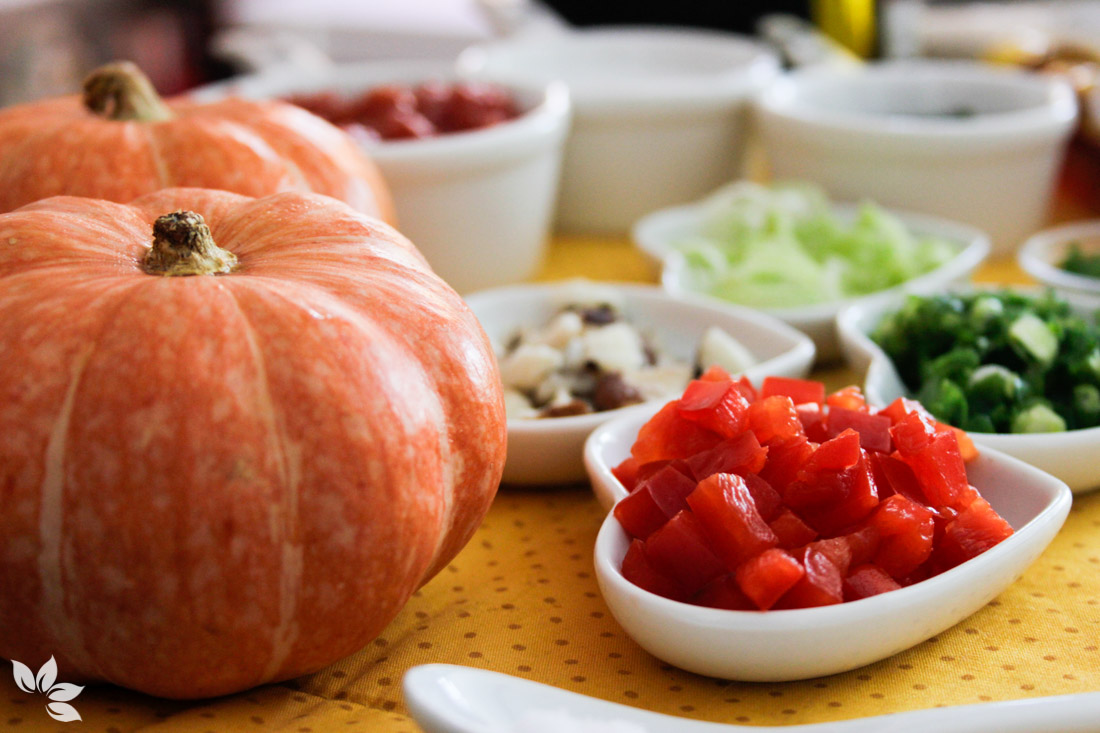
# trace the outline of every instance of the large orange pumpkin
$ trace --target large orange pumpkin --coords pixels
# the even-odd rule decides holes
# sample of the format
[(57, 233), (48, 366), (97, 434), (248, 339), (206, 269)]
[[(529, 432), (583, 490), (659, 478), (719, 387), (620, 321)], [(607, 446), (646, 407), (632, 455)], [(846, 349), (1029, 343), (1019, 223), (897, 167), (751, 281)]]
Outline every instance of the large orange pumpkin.
[(505, 424), (499, 376), (487, 338), (468, 308), (397, 231), (328, 197), (290, 192), (257, 199), (217, 191), (174, 189), (148, 195), (126, 205), (72, 197), (50, 198), (0, 216), (0, 656), (36, 667), (54, 655), (65, 680), (100, 680), (175, 699), (213, 696), (316, 670), (364, 646), (392, 619), (414, 591), (458, 552), (479, 524), (495, 493), (504, 462)]
[(0, 111), (0, 213), (54, 195), (74, 195), (124, 202), (167, 187), (198, 187), (226, 190), (250, 196), (262, 196), (286, 190), (311, 191), (339, 198), (358, 210), (393, 222), (392, 201), (377, 169), (347, 134), (320, 118), (285, 102), (230, 99), (206, 104), (184, 98), (162, 101), (146, 77), (131, 63), (119, 62), (96, 69), (85, 82), (84, 94), (19, 105)]

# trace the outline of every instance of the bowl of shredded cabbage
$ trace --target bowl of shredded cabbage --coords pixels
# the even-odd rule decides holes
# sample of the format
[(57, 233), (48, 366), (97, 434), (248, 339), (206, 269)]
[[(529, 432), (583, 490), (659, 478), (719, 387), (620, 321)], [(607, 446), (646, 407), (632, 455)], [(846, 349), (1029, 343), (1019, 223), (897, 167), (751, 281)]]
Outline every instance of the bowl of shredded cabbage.
[(768, 186), (741, 180), (719, 189), (698, 203), (661, 210), (642, 218), (633, 229), (635, 244), (662, 263), (662, 286), (672, 294), (702, 295), (766, 311), (811, 336), (817, 348), (818, 363), (834, 362), (840, 355), (835, 324), (836, 314), (844, 307), (865, 298), (897, 298), (908, 293), (928, 293), (966, 279), (990, 252), (990, 240), (983, 232), (966, 225), (927, 216), (886, 209), (870, 201), (853, 204), (831, 202), (820, 189), (808, 184), (785, 183)]

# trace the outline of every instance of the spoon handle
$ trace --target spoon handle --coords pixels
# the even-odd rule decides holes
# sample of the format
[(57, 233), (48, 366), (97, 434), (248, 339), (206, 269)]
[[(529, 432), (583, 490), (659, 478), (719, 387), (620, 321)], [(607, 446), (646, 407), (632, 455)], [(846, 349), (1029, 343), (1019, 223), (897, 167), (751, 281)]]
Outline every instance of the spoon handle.
[(1100, 692), (1095, 692), (919, 710), (858, 719), (782, 727), (749, 727), (679, 718), (593, 698), (513, 676), (461, 666), (437, 664), (414, 667), (405, 674), (404, 687), (406, 702), (415, 718), (428, 733), (511, 733), (525, 712), (533, 710), (564, 710), (590, 720), (629, 722), (646, 733), (729, 733), (772, 730), (796, 733), (1098, 733), (1100, 729)]
[[(1100, 692), (1084, 693), (929, 709), (858, 719), (789, 727), (799, 733), (1070, 733), (1097, 733), (1100, 729)], [(713, 732), (719, 733), (719, 726)]]

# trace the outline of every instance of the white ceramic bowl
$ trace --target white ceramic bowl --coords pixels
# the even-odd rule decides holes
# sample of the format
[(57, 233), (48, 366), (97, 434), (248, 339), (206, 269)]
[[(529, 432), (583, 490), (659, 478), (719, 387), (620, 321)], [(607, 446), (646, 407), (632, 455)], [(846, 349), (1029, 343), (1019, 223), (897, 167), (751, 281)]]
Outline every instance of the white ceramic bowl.
[[(892, 211), (914, 233), (942, 238), (957, 244), (959, 254), (938, 268), (894, 287), (866, 296), (800, 307), (761, 309), (810, 336), (816, 345), (818, 363), (834, 362), (841, 355), (836, 332), (836, 315), (847, 305), (867, 299), (895, 299), (906, 293), (923, 293), (936, 291), (951, 283), (967, 279), (990, 252), (989, 238), (983, 233), (972, 227), (928, 216)], [(638, 246), (652, 256), (662, 260), (661, 282), (665, 289), (678, 297), (698, 294), (692, 282), (685, 258), (674, 246), (676, 242), (697, 234), (701, 226), (703, 207), (697, 204), (657, 211), (641, 219), (634, 228), (633, 235)], [(837, 205), (834, 210), (839, 217), (853, 217), (858, 209), (850, 205)]]
[[(703, 331), (712, 324), (723, 329), (750, 350), (759, 362), (745, 373), (756, 381), (769, 374), (800, 377), (807, 375), (814, 358), (814, 346), (806, 336), (767, 315), (747, 309), (694, 299), (675, 299), (654, 286), (600, 283), (600, 287), (612, 287), (619, 297), (624, 314), (636, 327), (653, 336), (660, 348), (672, 356), (691, 363)], [(505, 483), (528, 484), (551, 484), (583, 481), (586, 475), (583, 460), (584, 440), (597, 426), (624, 412), (651, 409), (652, 403), (577, 416), (537, 419), (511, 419), (507, 426), (508, 449), (503, 479)], [(568, 282), (506, 287), (473, 294), (466, 299), (498, 352), (521, 327), (542, 326), (567, 302), (576, 285)]]
[[(1005, 434), (969, 432), (980, 449), (991, 448), (1022, 460), (1061, 479), (1076, 493), (1100, 487), (1100, 466), (1095, 459), (1100, 447), (1100, 427), (1051, 433)], [(868, 302), (851, 305), (837, 316), (837, 325), (846, 361), (858, 372), (865, 372), (863, 391), (869, 402), (876, 404), (888, 404), (898, 397), (910, 395), (891, 360), (869, 336), (883, 317), (897, 309), (898, 302)], [(1079, 314), (1090, 317), (1100, 306), (1100, 300), (1081, 295), (1062, 293), (1064, 297)]]
[(1100, 219), (1072, 223), (1044, 230), (1032, 236), (1019, 251), (1017, 258), (1020, 265), (1026, 272), (1042, 283), (1062, 291), (1074, 291), (1100, 294), (1100, 279), (1066, 271), (1059, 267), (1074, 243), (1079, 244), (1082, 252), (1088, 255), (1100, 254)]
[(738, 176), (745, 147), (749, 98), (776, 77), (779, 63), (772, 51), (746, 37), (710, 31), (664, 28), (602, 28), (504, 41), (467, 50), (458, 60), (461, 70), (511, 83), (562, 80), (569, 86), (576, 113), (566, 149), (557, 219), (560, 229), (573, 232), (623, 233), (644, 212), (693, 199)]
[(1077, 116), (1076, 98), (1068, 83), (1056, 77), (974, 63), (923, 60), (875, 64), (849, 69), (806, 69), (795, 72), (767, 88), (756, 100), (756, 121), (765, 146), (772, 174), (778, 179), (803, 179), (819, 183), (835, 198), (846, 200), (871, 198), (882, 204), (970, 223), (989, 234), (997, 251), (1012, 251), (1044, 223), (1055, 179)]
[[(1063, 482), (1018, 460), (988, 449), (966, 468), (972, 483), (1015, 530), (1014, 534), (978, 557), (942, 574), (916, 584), (865, 599), (826, 607), (758, 612), (713, 609), (672, 601), (643, 590), (621, 576), (621, 563), (630, 541), (612, 513), (607, 516), (595, 542), (595, 566), (598, 582), (609, 609), (630, 636), (654, 656), (689, 671), (721, 678), (757, 681), (779, 681), (803, 679), (844, 672), (885, 658), (923, 641), (971, 615), (1003, 591), (1040, 555), (1062, 526), (1071, 504), (1071, 493)], [(650, 413), (634, 413), (603, 425), (592, 434), (585, 449), (590, 475), (599, 500), (606, 506), (627, 493), (609, 470), (629, 455), (630, 446)]]
[[(483, 129), (414, 140), (363, 142), (362, 146), (379, 167), (393, 195), (400, 230), (418, 247), (438, 274), (461, 293), (524, 280), (534, 273), (542, 258), (556, 198), (564, 142), (568, 129), (571, 110), (567, 88), (560, 84), (515, 81), (506, 85), (524, 112), (517, 119)], [(459, 77), (451, 67), (429, 62), (391, 61), (338, 66), (327, 69), (294, 69), (283, 67), (197, 90), (193, 96), (208, 99), (232, 95), (254, 98), (276, 98), (326, 91), (354, 96), (385, 83), (415, 84), (429, 80), (456, 81)]]

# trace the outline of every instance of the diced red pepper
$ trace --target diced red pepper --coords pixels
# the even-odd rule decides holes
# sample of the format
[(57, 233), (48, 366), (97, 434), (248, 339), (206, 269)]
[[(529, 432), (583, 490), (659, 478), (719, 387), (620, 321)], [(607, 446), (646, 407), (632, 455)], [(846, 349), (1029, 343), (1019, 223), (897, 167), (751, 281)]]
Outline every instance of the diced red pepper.
[(782, 549), (771, 548), (748, 560), (738, 567), (735, 573), (736, 580), (741, 589), (755, 604), (761, 610), (769, 609), (802, 578), (805, 573), (802, 565), (793, 557)]
[(690, 596), (712, 580), (727, 571), (722, 562), (711, 549), (696, 518), (691, 511), (684, 510), (668, 520), (665, 525), (650, 535), (645, 541), (646, 557), (659, 572), (672, 579)]
[(671, 465), (667, 465), (643, 482), (636, 493), (640, 493), (644, 490), (651, 495), (653, 501), (660, 509), (667, 519), (673, 517), (679, 512), (687, 508), (686, 497), (694, 490), (696, 483), (693, 479), (686, 476)]
[(667, 459), (665, 460), (654, 461), (640, 465), (637, 472), (636, 485), (644, 482), (655, 474), (667, 467), (672, 467), (689, 478), (695, 477), (685, 459)]
[(842, 502), (848, 495), (849, 481), (844, 471), (858, 464), (861, 455), (858, 434), (853, 431), (847, 431), (816, 447), (799, 469), (794, 480), (782, 492), (783, 500), (787, 505), (796, 510)]
[(965, 431), (959, 428), (942, 423), (937, 421), (936, 424), (938, 432), (950, 431), (954, 434), (958, 443), (960, 455), (967, 464), (979, 456), (979, 452), (973, 441)]
[(757, 400), (750, 405), (748, 411), (748, 426), (755, 434), (760, 443), (764, 444), (774, 440), (784, 441), (792, 439), (803, 434), (802, 426), (794, 405), (789, 397), (777, 395)]
[(874, 562), (897, 580), (907, 577), (929, 558), (932, 552), (934, 527), (932, 510), (899, 494), (895, 494), (881, 502), (868, 522), (877, 529), (880, 539)]
[(795, 405), (814, 403), (820, 406), (825, 403), (825, 386), (822, 382), (777, 376), (764, 377), (759, 394), (760, 398), (765, 398), (775, 395), (789, 396)]
[(735, 388), (741, 393), (750, 404), (756, 401), (759, 398), (757, 392), (747, 377), (743, 376), (734, 382)]
[(805, 436), (801, 436), (789, 441), (778, 441), (771, 443), (768, 447), (768, 453), (766, 465), (757, 473), (782, 495), (790, 484), (795, 481), (799, 472), (816, 449), (818, 445), (807, 440)]
[(659, 460), (685, 458), (712, 447), (722, 440), (722, 436), (680, 416), (677, 402), (673, 401), (667, 404), (642, 426), (636, 440), (631, 449), (631, 455), (641, 464)]
[(852, 566), (870, 563), (877, 552), (880, 540), (879, 531), (874, 527), (866, 526), (841, 536), (849, 546)]
[(936, 433), (935, 422), (932, 418), (918, 411), (911, 411), (891, 426), (890, 433), (897, 450), (903, 456), (917, 452), (929, 444)]
[(727, 438), (739, 437), (743, 432), (749, 403), (731, 381), (725, 382), (699, 379), (691, 381), (679, 401), (679, 415)]
[(735, 474), (715, 474), (700, 482), (687, 500), (689, 505), (710, 539), (718, 555), (730, 570), (735, 570), (743, 561), (775, 545), (778, 539), (759, 514), (753, 497), (743, 478)]
[(805, 572), (804, 576), (777, 602), (776, 607), (785, 608), (804, 608), (836, 604), (843, 601), (843, 578), (839, 570), (825, 553), (808, 546), (803, 552), (800, 560)]
[(792, 511), (788, 507), (783, 507), (775, 518), (769, 522), (769, 526), (777, 536), (778, 546), (783, 549), (791, 549), (805, 545), (818, 537), (818, 532), (808, 525)]
[(889, 417), (871, 414), (867, 412), (838, 407), (831, 407), (828, 414), (828, 425), (827, 432), (830, 437), (836, 436), (848, 429), (854, 430), (859, 434), (861, 447), (869, 451), (876, 451), (882, 453), (889, 453), (893, 450), (890, 432), (891, 423)]
[(843, 498), (825, 505), (817, 505), (804, 509), (803, 516), (804, 520), (823, 535), (828, 536), (863, 520), (879, 503), (877, 488), (871, 474), (865, 452), (861, 452), (859, 460), (851, 467), (835, 472), (825, 470), (818, 473), (816, 481), (823, 485), (837, 485), (841, 487)]
[(725, 574), (715, 579), (706, 585), (691, 598), (691, 603), (702, 606), (730, 610), (757, 610), (757, 606), (742, 592), (733, 574)]
[(648, 490), (644, 487), (631, 493), (615, 504), (613, 514), (630, 537), (645, 539), (667, 522), (668, 517), (657, 504)]
[(902, 586), (896, 581), (883, 569), (873, 564), (864, 564), (852, 569), (844, 580), (843, 585), (844, 597), (846, 601), (860, 599), (898, 589)]
[(910, 412), (916, 412), (926, 417), (930, 417), (929, 413), (923, 407), (919, 402), (903, 397), (899, 397), (886, 407), (879, 410), (876, 414), (887, 417), (890, 419), (892, 425), (896, 424), (906, 417)]
[(698, 379), (709, 381), (726, 382), (732, 381), (731, 375), (721, 367), (717, 365), (711, 365)]
[(782, 499), (779, 493), (766, 481), (757, 475), (747, 474), (743, 476), (749, 492), (752, 496), (758, 512), (765, 522), (770, 522), (778, 513), (782, 505)]
[(623, 570), (645, 588), (696, 604), (728, 609), (812, 607), (865, 597), (924, 580), (991, 547), (1013, 531), (968, 482), (964, 461), (977, 455), (967, 434), (933, 419), (919, 404), (902, 398), (873, 414), (856, 387), (825, 396), (826, 411), (820, 406), (824, 387), (803, 381), (769, 377), (758, 396), (746, 378), (734, 380), (715, 367), (690, 385), (681, 399), (660, 410), (641, 430), (630, 457), (613, 471), (632, 492), (613, 510), (626, 530), (646, 540), (632, 544)]
[[(936, 433), (920, 448), (903, 450), (900, 443), (896, 454), (913, 469), (929, 505), (936, 508), (947, 507), (962, 509), (969, 505), (977, 494), (969, 484), (964, 463), (959, 449), (957, 440), (953, 432)], [(898, 426), (906, 424), (909, 418)]]
[(859, 387), (853, 385), (844, 388), (833, 393), (826, 397), (826, 403), (830, 408), (837, 407), (853, 410), (867, 410), (866, 401)]
[(820, 406), (813, 403), (796, 405), (796, 411), (802, 424), (804, 433), (810, 441), (823, 442), (834, 436), (829, 435), (827, 428), (826, 413)]
[(636, 459), (631, 456), (624, 460), (617, 466), (611, 469), (612, 474), (624, 487), (628, 493), (632, 491), (636, 484), (639, 465)]
[(844, 537), (832, 537), (813, 541), (806, 546), (820, 552), (827, 556), (843, 577), (847, 574), (852, 560), (852, 547)]
[(895, 455), (890, 455), (879, 453), (870, 453), (869, 458), (873, 475), (879, 489), (880, 499), (884, 499), (894, 494), (899, 494), (913, 501), (927, 505), (927, 500), (911, 467)]
[(677, 583), (656, 569), (647, 558), (643, 542), (639, 539), (634, 539), (631, 543), (622, 562), (621, 570), (624, 578), (647, 591), (675, 600), (685, 600), (688, 596)]
[(953, 567), (982, 553), (1004, 540), (1013, 533), (1013, 529), (991, 506), (983, 497), (977, 497), (945, 527), (943, 539), (936, 550), (937, 558), (945, 567)]
[(812, 474), (824, 470), (842, 470), (854, 466), (859, 460), (861, 455), (859, 434), (852, 430), (847, 430), (820, 444), (804, 466), (804, 470)]
[(736, 473), (742, 475), (756, 473), (762, 469), (767, 459), (768, 449), (761, 446), (752, 431), (743, 431), (737, 437), (725, 440), (708, 450), (696, 454), (686, 461), (693, 475), (698, 481), (716, 473)]

